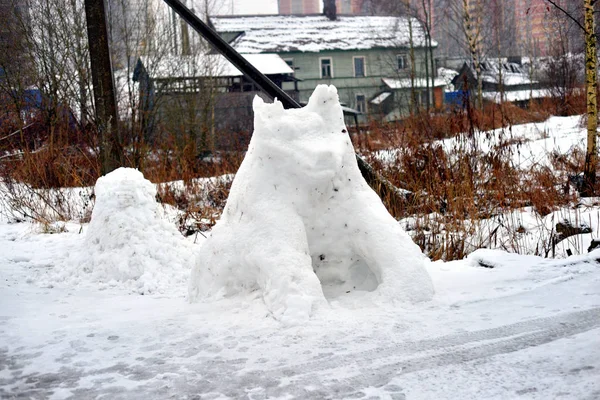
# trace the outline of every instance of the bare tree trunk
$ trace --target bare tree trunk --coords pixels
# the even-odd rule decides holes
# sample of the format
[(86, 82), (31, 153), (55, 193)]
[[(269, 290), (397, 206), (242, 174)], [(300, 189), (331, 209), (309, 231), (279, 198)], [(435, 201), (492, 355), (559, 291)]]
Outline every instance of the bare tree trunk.
[[(504, 50), (502, 47), (501, 38), (501, 27), (503, 22), (497, 18), (493, 18), (493, 30), (496, 43), (496, 48), (498, 68), (499, 97), (500, 105), (500, 111), (503, 120), (504, 118), (504, 108), (505, 92), (504, 88), (503, 63), (503, 58), (502, 60)], [(494, 4), (494, 11), (493, 11), (496, 16), (501, 15), (501, 11), (496, 1)], [(504, 120), (501, 122), (504, 123)]]
[(425, 18), (424, 17), (423, 25), (425, 33), (425, 80), (426, 86), (425, 84), (426, 90), (426, 111), (429, 112), (431, 103), (430, 101), (429, 80), (430, 76), (429, 69), (429, 57), (430, 55), (428, 51), (428, 47), (429, 42), (428, 40), (430, 35), (428, 22), (427, 18), (428, 12), (427, 14), (426, 0), (422, 0), (422, 5)]
[(597, 132), (598, 122), (597, 99), (597, 60), (594, 7), (597, 0), (583, 0), (584, 16), (584, 26), (564, 8), (554, 0), (545, 0), (573, 21), (577, 26), (583, 30), (585, 39), (585, 60), (586, 82), (587, 114), (587, 141), (586, 158), (584, 168), (584, 185), (581, 191), (582, 197), (589, 197), (595, 195), (596, 170), (598, 158), (597, 153)]
[(188, 29), (188, 25), (185, 21), (181, 20), (181, 24), (182, 44), (182, 55), (189, 55), (191, 54), (191, 50), (190, 39)]
[[(431, 77), (431, 91), (432, 105), (435, 109), (435, 92), (434, 94), (435, 86), (435, 79), (437, 75), (437, 73), (435, 70), (435, 61), (433, 52), (432, 39), (431, 34), (429, 34), (428, 37), (428, 45), (430, 56), (431, 72), (432, 70)], [(430, 25), (431, 23), (431, 18), (430, 20)]]
[(596, 141), (598, 121), (597, 108), (597, 67), (596, 44), (594, 12), (594, 5), (596, 0), (584, 0), (584, 21), (585, 35), (586, 55), (585, 60), (586, 78), (587, 116), (587, 148), (584, 173), (585, 186), (581, 194), (586, 197), (593, 196), (595, 191), (597, 156), (597, 145)]
[(114, 82), (108, 42), (107, 25), (104, 0), (85, 0), (85, 8), (88, 31), (89, 48), (91, 64), (93, 86), (99, 135), (101, 170), (103, 175), (123, 165), (123, 149), (119, 133)]
[[(433, 51), (431, 29), (432, 31), (432, 9), (431, 0), (423, 0), (422, 5), (424, 10), (424, 14), (426, 37), (426, 51), (429, 55), (429, 60), (431, 75), (430, 73), (431, 91), (430, 93), (429, 88), (429, 82), (427, 83), (428, 89), (428, 97), (431, 101), (429, 102), (434, 109), (435, 107), (435, 98), (434, 93), (436, 72), (435, 71), (435, 61)], [(426, 59), (427, 62), (427, 56)]]
[(409, 46), (410, 68), (411, 94), (410, 97), (410, 114), (414, 115), (416, 109), (418, 110), (419, 105), (418, 105), (416, 100), (415, 81), (416, 70), (415, 69), (415, 58), (413, 37), (412, 20), (410, 16), (408, 20), (409, 34)]
[(479, 107), (483, 109), (483, 94), (482, 96), (483, 79), (481, 63), (482, 62), (481, 57), (482, 52), (481, 45), (481, 40), (482, 18), (483, 11), (482, 0), (476, 0), (476, 18), (477, 22), (475, 27), (474, 44), (476, 50), (478, 63), (477, 68), (477, 79), (478, 85), (477, 89), (478, 93), (478, 99)]
[(477, 0), (476, 4), (479, 22), (474, 27), (470, 9), (470, 0), (463, 0), (463, 21), (464, 23), (463, 28), (466, 38), (474, 68), (475, 68), (477, 77), (477, 104), (480, 109), (483, 105), (482, 86), (482, 75), (480, 53), (478, 48), (479, 44), (479, 36), (481, 24), (481, 13), (480, 0)]
[(429, 55), (426, 47), (425, 52), (425, 80), (426, 86), (425, 84), (426, 90), (426, 111), (429, 112), (430, 108), (430, 103), (429, 82), (429, 76), (430, 78), (429, 69)]

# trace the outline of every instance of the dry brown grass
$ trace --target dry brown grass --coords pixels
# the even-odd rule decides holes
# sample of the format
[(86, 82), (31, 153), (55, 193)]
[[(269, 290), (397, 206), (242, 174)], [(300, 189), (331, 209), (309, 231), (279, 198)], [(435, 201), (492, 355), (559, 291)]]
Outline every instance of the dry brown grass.
[[(370, 133), (353, 135), (354, 145), (378, 171), (395, 185), (410, 192), (400, 204), (391, 204), (388, 199), (384, 199), (393, 215), (400, 219), (415, 218), (409, 229), (414, 239), (431, 258), (451, 260), (464, 257), (478, 243), (469, 243), (475, 230), (473, 221), (482, 221), (510, 210), (531, 205), (541, 217), (573, 201), (573, 191), (569, 189), (567, 177), (582, 170), (583, 154), (552, 155), (553, 168), (537, 166), (524, 171), (513, 164), (511, 152), (520, 140), (511, 136), (511, 125), (545, 120), (557, 105), (544, 101), (523, 109), (510, 104), (488, 105), (481, 111), (473, 109), (457, 110), (443, 114), (419, 114), (395, 124), (372, 124), (361, 129)], [(88, 219), (91, 205), (83, 213), (69, 203), (69, 198), (60, 191), (48, 191), (49, 188), (92, 187), (100, 173), (94, 132), (81, 131), (63, 121), (50, 127), (39, 124), (0, 143), (2, 155), (0, 172), (5, 183), (3, 196), (11, 199), (10, 205), (18, 214), (49, 224), (54, 219)], [(137, 143), (138, 166), (153, 183), (183, 181), (183, 189), (167, 185), (158, 185), (159, 201), (181, 210), (180, 229), (186, 235), (209, 229), (218, 219), (227, 199), (231, 181), (214, 181), (200, 186), (196, 178), (218, 176), (235, 173), (243, 158), (243, 149), (217, 152), (210, 157), (198, 157), (195, 144), (164, 135), (155, 145)], [(493, 144), (491, 151), (482, 153), (478, 133), (501, 128), (501, 141)], [(394, 159), (383, 164), (376, 155), (377, 150), (395, 149)], [(438, 140), (456, 137), (451, 149), (443, 147)], [(580, 112), (581, 104), (573, 99), (573, 110)]]
[[(584, 156), (576, 152), (568, 156), (553, 155), (553, 168), (535, 165), (525, 170), (514, 164), (512, 151), (523, 145), (523, 140), (512, 136), (511, 127), (516, 124), (545, 121), (552, 107), (546, 103), (534, 103), (529, 109), (522, 109), (511, 104), (489, 105), (482, 111), (471, 109), (459, 110), (443, 115), (416, 115), (398, 124), (370, 124), (367, 137), (353, 136), (355, 145), (373, 166), (394, 184), (411, 192), (401, 204), (394, 204), (384, 199), (391, 213), (399, 219), (420, 216), (411, 228), (415, 241), (434, 259), (442, 258), (447, 260), (464, 258), (474, 245), (465, 243), (473, 234), (475, 229), (473, 221), (482, 221), (514, 209), (532, 206), (541, 218), (559, 207), (573, 203), (574, 191), (569, 188), (568, 177), (582, 171)], [(381, 149), (395, 149), (391, 160), (383, 163), (377, 155)], [(491, 140), (491, 129), (498, 129), (500, 140), (496, 142)], [(438, 139), (456, 138), (444, 147)], [(488, 152), (481, 149), (482, 142), (491, 147)]]

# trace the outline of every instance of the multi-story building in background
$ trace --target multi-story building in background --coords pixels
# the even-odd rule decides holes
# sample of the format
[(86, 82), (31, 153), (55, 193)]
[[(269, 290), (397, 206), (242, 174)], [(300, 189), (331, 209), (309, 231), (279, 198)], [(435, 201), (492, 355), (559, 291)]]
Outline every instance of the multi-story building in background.
[(279, 14), (288, 15), (315, 14), (322, 12), (322, 0), (278, 0)]
[[(279, 14), (284, 15), (300, 15), (321, 14), (323, 11), (323, 0), (278, 0)], [(357, 15), (368, 14), (367, 4), (369, 0), (335, 0), (337, 14), (348, 15)]]
[(27, 6), (27, 2), (19, 2), (12, 0), (0, 0), (0, 79), (3, 79), (4, 74), (12, 69), (17, 70), (23, 68), (23, 49), (24, 33), (23, 28), (29, 24), (29, 15)]
[[(300, 15), (321, 14), (323, 11), (323, 0), (278, 0), (279, 15)], [(354, 15), (358, 15), (367, 13), (364, 7), (365, 0), (335, 0), (337, 14)]]
[[(544, 0), (516, 0), (515, 5), (515, 31), (519, 32), (517, 45), (521, 55), (538, 56), (548, 56), (570, 52), (582, 51), (580, 47), (582, 34), (574, 23), (566, 18), (562, 12), (551, 6)], [(573, 1), (557, 0), (559, 5), (577, 19), (581, 17), (581, 10)]]
[(522, 33), (518, 38), (517, 46), (520, 53), (534, 56), (543, 56), (549, 54), (549, 34), (547, 20), (549, 16), (549, 12), (547, 2), (543, 0), (522, 0), (515, 3), (515, 13), (516, 19), (515, 30)]
[[(479, 31), (479, 46), (484, 57), (543, 57), (566, 51), (575, 52), (580, 51), (581, 35), (574, 23), (545, 0), (468, 0), (470, 17)], [(462, 8), (462, 0), (432, 0), (432, 35), (439, 44), (439, 56), (447, 58), (468, 56), (465, 40), (464, 23), (464, 12)], [(581, 5), (569, 0), (557, 0), (558, 4), (576, 18), (580, 17)], [(422, 9), (421, 2), (412, 5)]]
[(338, 14), (355, 15), (364, 14), (366, 10), (365, 11), (364, 6), (365, 0), (336, 0), (336, 6)]

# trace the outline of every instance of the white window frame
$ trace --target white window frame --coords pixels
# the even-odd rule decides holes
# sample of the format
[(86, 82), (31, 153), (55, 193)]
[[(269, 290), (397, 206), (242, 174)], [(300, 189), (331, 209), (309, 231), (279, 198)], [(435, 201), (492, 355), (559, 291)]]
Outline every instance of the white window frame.
[[(396, 57), (396, 67), (398, 71), (404, 70), (408, 69), (409, 65), (409, 62), (407, 54), (397, 54)], [(402, 59), (404, 64), (403, 68), (400, 68), (399, 65), (399, 60)]]
[[(366, 114), (367, 112), (367, 104), (366, 95), (362, 94), (355, 94), (355, 98), (356, 110), (362, 112), (360, 113)], [(364, 104), (364, 110), (360, 110), (359, 107), (359, 96), (362, 96), (363, 98), (363, 102), (360, 102)]]
[[(352, 57), (353, 73), (353, 77), (358, 78), (368, 77), (367, 76), (366, 56), (354, 56)], [(356, 71), (356, 65), (355, 60), (360, 58), (363, 59), (363, 75), (361, 76), (357, 76)]]
[[(320, 79), (329, 79), (334, 77), (333, 68), (333, 62), (332, 57), (321, 57), (320, 56), (319, 61)], [(322, 61), (325, 60), (329, 60), (330, 74), (330, 76), (323, 76), (323, 70)]]

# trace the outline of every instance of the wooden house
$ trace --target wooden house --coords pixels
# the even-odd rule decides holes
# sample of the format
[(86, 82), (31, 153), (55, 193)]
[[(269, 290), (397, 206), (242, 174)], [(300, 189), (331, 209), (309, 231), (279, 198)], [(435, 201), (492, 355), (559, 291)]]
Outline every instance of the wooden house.
[[(493, 60), (482, 62), (481, 66), (483, 99), (497, 103), (504, 102), (520, 103), (527, 102), (531, 99), (537, 99), (550, 96), (550, 92), (542, 86), (540, 82), (532, 78), (527, 67), (519, 63), (514, 62)], [(452, 81), (452, 83), (456, 89), (465, 92), (477, 93), (477, 74), (475, 69), (471, 63), (464, 63), (458, 74)]]
[[(403, 81), (410, 77), (410, 40), (409, 23), (412, 28), (412, 33), (416, 75), (423, 84), (417, 89), (423, 96), (433, 98), (435, 90), (426, 78), (426, 43), (424, 30), (418, 20), (401, 17), (300, 15), (277, 15), (273, 16), (241, 16), (211, 17), (210, 21), (223, 38), (241, 53), (252, 54), (273, 53), (281, 57), (293, 70), (297, 82), (283, 82), (283, 88), (290, 88), (292, 84), (297, 85), (300, 102), (305, 104), (317, 84), (332, 84), (336, 86), (342, 103), (359, 114), (362, 122), (366, 121), (369, 114), (377, 118), (400, 118), (408, 112), (408, 97), (404, 95), (411, 90), (404, 85), (389, 86), (386, 81)], [(382, 107), (377, 102), (385, 92), (394, 93), (386, 102), (386, 115), (381, 115)], [(444, 88), (436, 85), (441, 94)], [(438, 94), (438, 99), (443, 102), (443, 96)]]
[[(216, 137), (215, 132), (231, 134), (252, 132), (253, 123), (252, 100), (256, 94), (266, 96), (235, 67), (221, 55), (213, 54), (194, 55), (172, 55), (154, 59), (148, 56), (140, 57), (134, 71), (133, 80), (139, 83), (141, 111), (147, 120), (145, 124), (145, 134), (148, 140), (153, 140), (159, 120), (162, 130), (175, 133), (180, 137), (184, 135), (198, 137), (198, 148), (230, 148), (234, 144), (228, 135)], [(288, 92), (293, 98), (298, 99), (298, 92), (292, 68), (276, 54), (244, 54), (243, 56), (256, 68), (279, 86), (289, 82)], [(213, 139), (202, 139), (210, 136)]]

